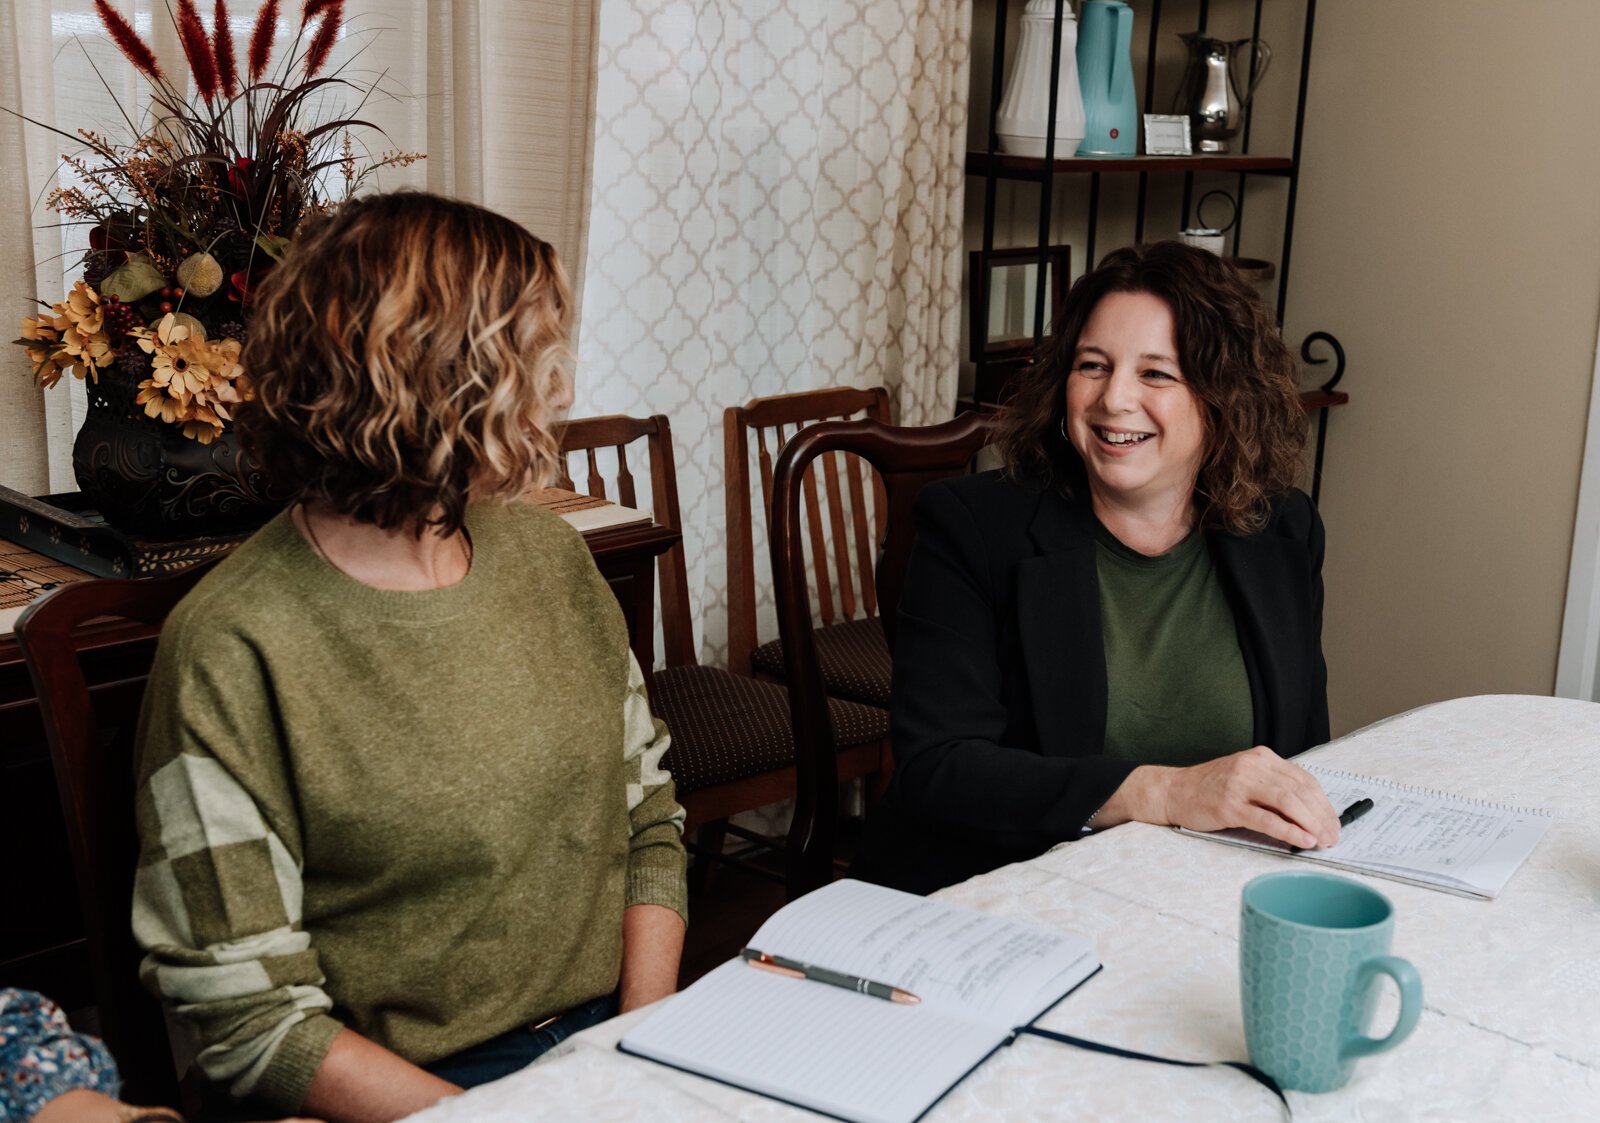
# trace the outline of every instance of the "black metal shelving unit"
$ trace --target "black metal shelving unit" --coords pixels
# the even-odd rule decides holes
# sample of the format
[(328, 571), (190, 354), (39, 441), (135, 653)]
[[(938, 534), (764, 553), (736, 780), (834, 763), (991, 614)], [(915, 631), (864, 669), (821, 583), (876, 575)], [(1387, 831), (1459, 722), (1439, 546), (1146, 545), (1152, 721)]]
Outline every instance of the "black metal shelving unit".
[[(1254, 101), (1245, 109), (1238, 154), (1199, 154), (1188, 157), (1144, 156), (1093, 158), (1058, 157), (1055, 151), (1057, 85), (1061, 64), (1061, 31), (1066, 0), (1056, 0), (1044, 157), (1024, 157), (1000, 153), (996, 120), (1004, 88), (1004, 66), (1009, 0), (996, 0), (992, 77), (987, 150), (968, 152), (966, 173), (984, 178), (983, 233), (980, 266), (970, 288), (971, 299), (981, 302), (973, 322), (986, 324), (990, 298), (990, 261), (995, 252), (995, 218), (998, 184), (1004, 180), (1036, 183), (1039, 187), (1037, 252), (1041, 263), (1046, 260), (1057, 175), (1089, 177), (1084, 254), (1085, 266), (1095, 263), (1102, 175), (1138, 175), (1134, 228), (1134, 242), (1143, 241), (1150, 175), (1183, 174), (1182, 225), (1188, 227), (1193, 216), (1196, 174), (1235, 174), (1235, 214), (1232, 230), (1232, 253), (1239, 254), (1249, 184), (1253, 176), (1287, 180), (1287, 198), (1277, 276), (1276, 317), (1281, 328), (1287, 303), (1309, 73), (1317, 0), (1306, 0), (1291, 156), (1256, 155), (1249, 151)], [(1312, 488), (1313, 501), (1319, 497), (1329, 409), (1348, 402), (1348, 394), (1336, 389), (1345, 371), (1345, 354), (1339, 342), (1328, 332), (1314, 331), (1301, 342), (1301, 357), (1308, 365), (1334, 364), (1331, 374), (1315, 389), (1302, 392), (1302, 405), (1317, 416)], [(978, 405), (994, 402), (1003, 392), (1004, 378), (1018, 360), (993, 357), (979, 346), (973, 400)], [(1162, 0), (1151, 0), (1142, 114), (1155, 104), (1157, 51), (1162, 19)], [(1032, 341), (1036, 349), (1045, 337), (1047, 269), (1037, 268)], [(1260, 36), (1264, 0), (1241, 0), (1253, 4), (1252, 37)], [(1199, 0), (1196, 31), (1207, 31), (1211, 0)], [(1249, 78), (1256, 78), (1256, 56), (1252, 54)], [(1324, 345), (1332, 357), (1317, 355), (1318, 345)]]

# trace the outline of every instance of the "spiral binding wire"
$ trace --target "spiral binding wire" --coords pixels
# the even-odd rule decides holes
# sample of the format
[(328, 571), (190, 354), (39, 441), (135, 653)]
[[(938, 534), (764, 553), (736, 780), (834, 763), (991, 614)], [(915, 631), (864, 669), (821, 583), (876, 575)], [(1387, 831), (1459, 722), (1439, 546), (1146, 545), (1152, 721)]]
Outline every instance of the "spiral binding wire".
[(1513, 805), (1475, 797), (1463, 796), (1448, 792), (1371, 777), (1309, 764), (1304, 767), (1313, 774), (1377, 787), (1475, 807), (1521, 815), (1552, 818), (1552, 812), (1541, 808)]

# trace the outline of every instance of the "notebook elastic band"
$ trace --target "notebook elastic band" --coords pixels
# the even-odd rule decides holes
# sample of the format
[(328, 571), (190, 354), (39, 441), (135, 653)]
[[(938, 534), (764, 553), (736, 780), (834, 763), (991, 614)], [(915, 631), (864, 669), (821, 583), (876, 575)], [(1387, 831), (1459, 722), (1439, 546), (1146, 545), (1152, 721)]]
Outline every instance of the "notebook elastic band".
[(1033, 1035), (1063, 1044), (1117, 1057), (1183, 1067), (1228, 1067), (1243, 1073), (1264, 1087), (1277, 1097), (1283, 1107), (1287, 1118), (1292, 1118), (1292, 1110), (1283, 1091), (1274, 1079), (1256, 1067), (1246, 1062), (1232, 1061), (1202, 1062), (1181, 1060), (1147, 1054), (1080, 1038), (1032, 1026), (1017, 1028), (1016, 1033)]

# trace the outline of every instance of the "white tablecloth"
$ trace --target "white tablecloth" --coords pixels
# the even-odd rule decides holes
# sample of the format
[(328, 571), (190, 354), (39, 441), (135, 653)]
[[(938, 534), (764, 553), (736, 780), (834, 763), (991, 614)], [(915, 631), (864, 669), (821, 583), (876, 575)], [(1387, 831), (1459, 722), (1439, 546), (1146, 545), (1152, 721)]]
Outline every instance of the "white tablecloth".
[[(1555, 812), (1556, 822), (1498, 899), (1484, 902), (1379, 879), (1363, 878), (1393, 900), (1398, 914), (1394, 951), (1416, 963), (1424, 983), (1425, 1013), (1414, 1035), (1396, 1050), (1361, 1062), (1350, 1085), (1328, 1095), (1289, 1094), (1297, 1121), (1600, 1120), (1600, 705), (1539, 697), (1489, 696), (1440, 703), (1376, 724), (1315, 751), (1318, 763), (1377, 777)], [(1240, 888), (1256, 874), (1290, 867), (1284, 859), (1187, 838), (1165, 828), (1130, 823), (945, 890), (942, 899), (1085, 935), (1095, 942), (1106, 969), (1041, 1019), (1045, 1027), (1138, 1050), (1191, 1059), (1242, 1059), (1246, 1056), (1238, 996), (1237, 941)], [(1107, 1057), (1024, 1037), (989, 1060), (931, 1111), (928, 1122), (1046, 1119), (1277, 1120), (1282, 1111), (1268, 1092), (1226, 1069), (1182, 1069)], [(816, 1119), (812, 1114), (620, 1054), (615, 1043), (645, 1010), (578, 1034), (563, 1054), (419, 1113), (417, 1123), (506, 1123), (529, 1120), (663, 1121)], [(1394, 998), (1386, 996), (1377, 1025), (1392, 1024)]]

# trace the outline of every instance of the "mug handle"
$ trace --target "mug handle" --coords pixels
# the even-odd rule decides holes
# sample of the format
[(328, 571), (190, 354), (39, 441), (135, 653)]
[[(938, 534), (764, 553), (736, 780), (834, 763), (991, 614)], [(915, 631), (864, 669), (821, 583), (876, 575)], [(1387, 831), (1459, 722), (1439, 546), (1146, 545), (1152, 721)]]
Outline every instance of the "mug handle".
[(1404, 1041), (1417, 1026), (1422, 1010), (1422, 987), (1417, 969), (1407, 959), (1386, 955), (1373, 958), (1362, 963), (1358, 970), (1357, 987), (1363, 989), (1371, 984), (1379, 974), (1386, 974), (1397, 984), (1400, 996), (1400, 1012), (1395, 1025), (1388, 1035), (1380, 1039), (1359, 1034), (1341, 1043), (1340, 1056), (1345, 1059), (1369, 1056), (1389, 1050)]

